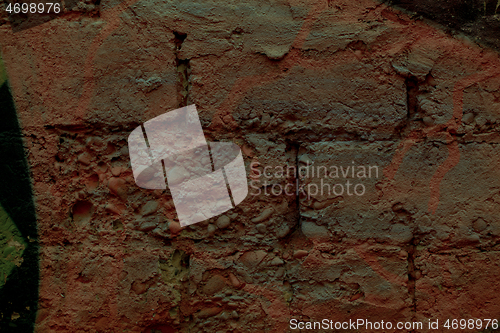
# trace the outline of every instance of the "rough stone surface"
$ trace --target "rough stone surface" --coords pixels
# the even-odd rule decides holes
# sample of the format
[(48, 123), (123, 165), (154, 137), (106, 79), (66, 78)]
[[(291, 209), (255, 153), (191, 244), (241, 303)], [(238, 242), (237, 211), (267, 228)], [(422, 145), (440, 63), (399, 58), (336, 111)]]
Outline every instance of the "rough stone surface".
[[(40, 260), (36, 332), (289, 332), (289, 319), (342, 321), (361, 318), (373, 321), (402, 321), (456, 318), (497, 318), (497, 259), (500, 236), (500, 181), (498, 169), (500, 154), (500, 60), (497, 52), (479, 46), (462, 36), (450, 36), (440, 28), (376, 1), (236, 1), (229, 4), (216, 1), (101, 1), (99, 16), (69, 13), (51, 21), (14, 33), (7, 24), (0, 25), (0, 47), (21, 129), (30, 171), (37, 219)], [(127, 136), (140, 124), (169, 110), (195, 103), (208, 141), (234, 142), (241, 147), (249, 183), (249, 195), (241, 204), (221, 215), (182, 229), (169, 190), (149, 190), (136, 187), (128, 157)], [(0, 278), (19, 263), (23, 245), (0, 238), (5, 263)], [(13, 325), (22, 314), (9, 313)], [(9, 237), (17, 236), (17, 230), (10, 228)]]
[(498, 289), (498, 253), (496, 248), (486, 253), (482, 253), (474, 248), (469, 247), (438, 253), (431, 253), (423, 248), (417, 251), (415, 264), (416, 272), (420, 278), (416, 281), (416, 309), (419, 317), (431, 318), (435, 321), (443, 312), (450, 318), (459, 317), (464, 319), (483, 318), (490, 316), (494, 313), (498, 313), (498, 295), (490, 291)]

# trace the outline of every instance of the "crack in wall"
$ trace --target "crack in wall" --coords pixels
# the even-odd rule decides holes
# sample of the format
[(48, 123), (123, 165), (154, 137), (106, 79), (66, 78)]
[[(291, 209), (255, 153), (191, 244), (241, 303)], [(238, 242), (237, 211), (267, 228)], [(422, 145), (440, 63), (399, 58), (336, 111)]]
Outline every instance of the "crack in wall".
[[(297, 188), (300, 188), (301, 184), (300, 182), (299, 165), (299, 159), (300, 143), (299, 143), (295, 145), (296, 153), (295, 166), (297, 171), (296, 176)], [(296, 202), (298, 213), (298, 218), (296, 228), (301, 229), (301, 217), (300, 200), (300, 196), (297, 192), (296, 197)]]
[[(419, 93), (419, 80), (414, 76), (408, 76), (405, 81), (407, 104), (407, 116), (405, 130), (412, 131), (412, 126), (418, 113), (418, 101), (417, 97)], [(416, 245), (419, 241), (413, 236), (407, 249), (408, 257), (407, 256), (408, 273), (408, 292), (411, 302), (411, 309), (414, 319), (417, 312), (416, 293), (416, 285), (415, 262), (415, 257)]]
[(174, 31), (174, 36), (175, 52), (176, 60), (177, 82), (177, 90), (179, 105), (179, 107), (184, 107), (188, 105), (189, 101), (189, 92), (191, 87), (190, 76), (191, 74), (190, 59), (182, 59), (180, 55), (180, 51), (184, 42), (187, 37), (187, 34), (179, 32)]
[[(290, 240), (298, 230), (299, 233), (301, 230), (301, 221), (300, 200), (300, 196), (296, 191), (296, 195), (295, 199), (297, 219), (296, 223), (290, 231), (288, 236), (286, 237), (285, 246), (287, 250), (290, 246), (291, 242)], [(292, 152), (295, 153), (295, 164), (296, 172), (294, 182), (296, 187), (300, 189), (300, 179), (298, 171), (299, 169), (299, 157), (300, 143), (288, 143), (287, 145)], [(292, 311), (292, 304), (295, 298), (296, 290), (293, 285), (293, 284), (288, 278), (287, 269), (285, 272), (285, 280), (284, 284), (287, 288), (291, 294), (289, 300), (286, 301), (289, 310)]]
[[(417, 77), (410, 75), (405, 78), (404, 82), (406, 89), (406, 107), (407, 105), (406, 119), (403, 121), (398, 129), (399, 135), (408, 137), (410, 135), (422, 125), (419, 118), (419, 113), (418, 96), (420, 92), (420, 83)], [(407, 274), (408, 278), (407, 283), (408, 294), (411, 302), (410, 309), (412, 314), (414, 320), (417, 312), (416, 287), (416, 277), (415, 260), (416, 244), (418, 244), (418, 239), (414, 236), (413, 236), (406, 248), (407, 252)]]
[(418, 101), (417, 97), (419, 94), (419, 80), (414, 76), (410, 75), (405, 77), (404, 85), (406, 90), (406, 116), (399, 124), (395, 129), (395, 133), (398, 138), (390, 138), (390, 140), (399, 139), (399, 140), (403, 137), (408, 135), (411, 131), (415, 130), (421, 126), (418, 116)]
[(418, 103), (417, 96), (419, 92), (419, 84), (417, 78), (413, 76), (408, 76), (405, 80), (406, 93), (407, 103), (407, 121), (410, 121), (415, 116), (418, 107)]

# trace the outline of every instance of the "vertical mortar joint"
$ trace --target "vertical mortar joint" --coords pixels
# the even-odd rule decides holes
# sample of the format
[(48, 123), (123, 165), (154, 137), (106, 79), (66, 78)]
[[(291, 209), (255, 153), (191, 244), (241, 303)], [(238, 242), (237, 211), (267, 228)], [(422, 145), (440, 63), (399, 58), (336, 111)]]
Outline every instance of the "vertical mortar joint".
[(174, 32), (174, 36), (175, 52), (176, 60), (177, 82), (177, 92), (179, 104), (179, 107), (183, 107), (188, 105), (189, 101), (189, 92), (191, 87), (190, 76), (191, 75), (190, 60), (188, 59), (182, 59), (180, 52), (182, 48), (184, 42), (187, 37), (187, 34), (175, 31)]

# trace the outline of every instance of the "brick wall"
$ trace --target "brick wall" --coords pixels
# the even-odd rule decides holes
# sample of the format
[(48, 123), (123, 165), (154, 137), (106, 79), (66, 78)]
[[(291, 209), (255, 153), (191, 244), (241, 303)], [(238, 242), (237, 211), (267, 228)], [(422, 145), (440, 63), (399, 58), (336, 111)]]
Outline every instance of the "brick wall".
[[(500, 192), (498, 165), (500, 156), (500, 60), (498, 54), (462, 35), (451, 36), (433, 22), (414, 18), (376, 1), (305, 1), (247, 2), (129, 0), (121, 3), (102, 0), (98, 16), (69, 12), (49, 22), (13, 33), (8, 25), (0, 26), (0, 43), (29, 165), (38, 226), (39, 282), (35, 332), (289, 332), (289, 319), (342, 321), (359, 318), (397, 322), (500, 317), (497, 292)], [(141, 123), (168, 111), (195, 103), (208, 141), (231, 141), (241, 146), (251, 186), (244, 202), (224, 215), (181, 229), (169, 191), (142, 189), (135, 185), (128, 156), (127, 135)], [(348, 182), (364, 185), (363, 195), (316, 191)], [(356, 167), (356, 174), (334, 176), (332, 167)], [(376, 166), (371, 177), (358, 177), (359, 166)], [(299, 184), (299, 192), (272, 194), (288, 184)], [(300, 174), (279, 175), (279, 170), (291, 167), (302, 170)], [(329, 167), (329, 177), (317, 173), (320, 166)], [(11, 310), (10, 324), (17, 324)]]

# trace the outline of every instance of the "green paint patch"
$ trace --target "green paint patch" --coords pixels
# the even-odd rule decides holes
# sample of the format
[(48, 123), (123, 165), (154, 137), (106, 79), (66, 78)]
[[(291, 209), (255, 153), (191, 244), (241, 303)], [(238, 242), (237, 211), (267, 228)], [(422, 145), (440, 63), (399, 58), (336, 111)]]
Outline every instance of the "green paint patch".
[(0, 204), (0, 288), (2, 288), (7, 281), (9, 275), (15, 267), (21, 266), (23, 259), (22, 255), (26, 247), (26, 243), (24, 240), (15, 224)]
[(0, 87), (6, 80), (7, 82), (7, 75), (3, 61), (0, 55)]

